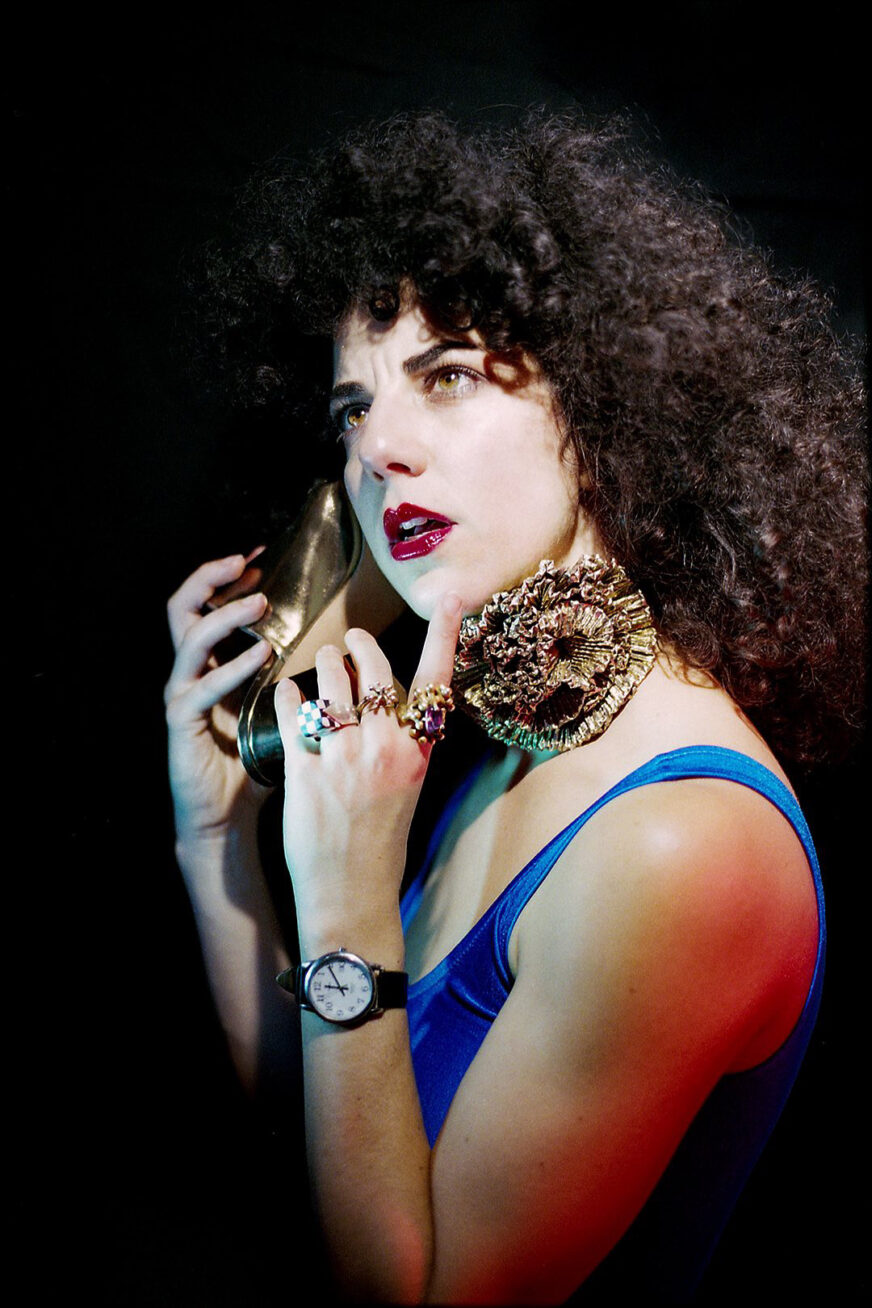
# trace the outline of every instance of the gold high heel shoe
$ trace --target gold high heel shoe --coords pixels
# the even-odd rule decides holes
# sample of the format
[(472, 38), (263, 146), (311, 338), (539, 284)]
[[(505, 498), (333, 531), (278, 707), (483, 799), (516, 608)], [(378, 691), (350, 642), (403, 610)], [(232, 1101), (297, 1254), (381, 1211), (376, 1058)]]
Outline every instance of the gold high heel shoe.
[(276, 786), (283, 778), (283, 750), (274, 710), (275, 685), (290, 655), (323, 610), (349, 580), (362, 556), (362, 534), (341, 482), (315, 484), (294, 524), (272, 545), (251, 562), (262, 578), (257, 588), (265, 594), (269, 603), (263, 617), (243, 630), (268, 641), (274, 654), (252, 681), (245, 695), (238, 724), (237, 742), (240, 757), (248, 773), (263, 786)]

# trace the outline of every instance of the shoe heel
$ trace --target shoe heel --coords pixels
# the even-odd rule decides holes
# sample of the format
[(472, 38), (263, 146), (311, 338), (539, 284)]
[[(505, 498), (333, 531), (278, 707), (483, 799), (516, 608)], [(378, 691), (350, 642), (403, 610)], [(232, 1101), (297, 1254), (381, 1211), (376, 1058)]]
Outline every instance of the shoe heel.
[[(330, 601), (348, 581), (361, 558), (362, 534), (342, 484), (321, 482), (312, 489), (298, 517), (291, 527), (253, 562), (261, 575), (260, 590), (267, 596), (268, 606), (264, 616), (244, 630), (268, 641), (273, 651), (273, 657), (259, 672), (247, 689), (239, 719), (237, 741), (240, 757), (248, 773), (263, 786), (276, 786), (283, 779), (283, 750), (274, 711), (275, 684), (289, 656)], [(311, 693), (315, 694), (314, 670), (294, 678), (308, 695), (307, 678), (312, 678)]]

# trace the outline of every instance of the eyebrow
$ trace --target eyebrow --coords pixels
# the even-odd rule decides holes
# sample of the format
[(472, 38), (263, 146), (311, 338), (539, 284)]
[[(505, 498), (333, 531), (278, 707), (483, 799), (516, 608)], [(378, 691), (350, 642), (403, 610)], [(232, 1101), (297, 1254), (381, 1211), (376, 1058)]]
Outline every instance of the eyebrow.
[(352, 381), (341, 383), (332, 388), (329, 399), (331, 407), (336, 401), (347, 399), (355, 399), (365, 402), (370, 398), (366, 389), (360, 382)]
[[(424, 370), (445, 353), (454, 350), (473, 350), (482, 348), (475, 343), (464, 340), (449, 340), (436, 343), (423, 352), (406, 359), (402, 366), (404, 374), (412, 376)], [(350, 381), (336, 384), (331, 391), (329, 403), (332, 407), (336, 402), (348, 399), (369, 402), (369, 393), (362, 383), (355, 381)]]
[(451, 340), (437, 343), (422, 353), (411, 357), (403, 363), (403, 371), (408, 375), (413, 375), (425, 369), (443, 354), (449, 351), (457, 349), (464, 350), (474, 350), (480, 348), (477, 344), (464, 340)]

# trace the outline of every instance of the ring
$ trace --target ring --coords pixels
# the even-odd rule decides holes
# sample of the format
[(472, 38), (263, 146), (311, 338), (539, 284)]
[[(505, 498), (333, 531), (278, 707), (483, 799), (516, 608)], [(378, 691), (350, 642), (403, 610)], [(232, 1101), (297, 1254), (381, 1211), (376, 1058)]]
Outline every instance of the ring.
[(399, 709), (399, 697), (394, 687), (389, 687), (381, 683), (374, 683), (369, 686), (367, 693), (356, 707), (358, 712), (361, 717), (368, 712), (376, 713), (380, 711), (395, 712)]
[(297, 720), (302, 737), (318, 741), (322, 735), (338, 731), (345, 727), (358, 724), (358, 715), (351, 705), (335, 703), (328, 700), (318, 699), (303, 702), (297, 710)]
[(443, 739), (446, 716), (454, 707), (454, 699), (450, 687), (442, 684), (429, 683), (414, 691), (408, 703), (399, 716), (400, 723), (407, 726), (414, 739), (431, 743)]

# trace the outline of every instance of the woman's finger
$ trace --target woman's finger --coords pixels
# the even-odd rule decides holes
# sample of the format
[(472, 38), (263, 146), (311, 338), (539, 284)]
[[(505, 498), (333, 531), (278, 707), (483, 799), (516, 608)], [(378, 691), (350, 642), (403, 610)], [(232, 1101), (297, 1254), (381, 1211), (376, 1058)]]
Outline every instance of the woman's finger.
[(453, 674), (454, 659), (462, 616), (462, 600), (454, 594), (442, 597), (429, 624), (417, 670), (411, 686), (410, 692), (429, 683), (449, 685)]
[(262, 667), (273, 651), (266, 640), (261, 639), (233, 659), (208, 671), (205, 675), (192, 679), (171, 678), (166, 687), (165, 698), (167, 705), (178, 704), (177, 712), (197, 716), (208, 712), (251, 677)]
[(336, 645), (325, 645), (317, 651), (315, 661), (318, 683), (319, 697), (327, 701), (343, 705), (353, 704), (353, 696), (349, 674), (341, 651)]
[(264, 573), (257, 561), (260, 555), (264, 553), (266, 546), (259, 546), (245, 557), (245, 566), (240, 576), (229, 584), (219, 587), (206, 602), (206, 608), (219, 608), (231, 601), (252, 593), (261, 589)]
[(202, 565), (181, 584), (168, 601), (167, 612), (173, 645), (177, 650), (188, 631), (202, 616), (202, 609), (217, 591), (239, 578), (245, 569), (247, 560), (242, 554), (235, 554), (219, 560), (212, 560)]
[(300, 731), (297, 712), (303, 700), (299, 689), (293, 679), (286, 677), (277, 681), (274, 699), (275, 712), (283, 747), (287, 769), (296, 753), (305, 743)]
[(346, 634), (346, 642), (354, 660), (357, 675), (358, 691), (358, 701), (362, 700), (375, 688), (390, 689), (393, 685), (393, 674), (389, 661), (373, 636), (362, 628), (352, 628)]
[(242, 627), (249, 625), (263, 615), (267, 602), (264, 594), (256, 594), (233, 602), (196, 619), (189, 627), (179, 645), (170, 683), (180, 685), (199, 677), (208, 664), (214, 649), (222, 641)]

